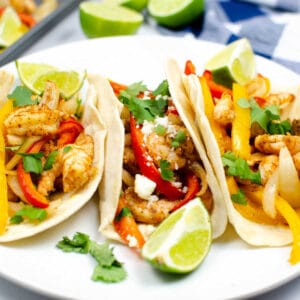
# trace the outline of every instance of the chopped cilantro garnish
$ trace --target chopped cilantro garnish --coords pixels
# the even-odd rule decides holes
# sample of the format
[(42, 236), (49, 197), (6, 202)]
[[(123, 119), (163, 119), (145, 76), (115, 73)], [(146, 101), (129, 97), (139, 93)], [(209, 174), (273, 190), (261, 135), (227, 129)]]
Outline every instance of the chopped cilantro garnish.
[(163, 116), (168, 103), (167, 101), (161, 98), (156, 100), (146, 99), (142, 99), (136, 98), (139, 94), (146, 91), (147, 87), (141, 82), (137, 82), (132, 84), (128, 86), (126, 90), (121, 90), (119, 98), (122, 103), (127, 106), (129, 110), (133, 115), (136, 119), (138, 124), (145, 122), (143, 120), (152, 121), (158, 116)]
[(17, 86), (13, 91), (12, 93), (7, 96), (8, 98), (13, 100), (13, 107), (30, 105), (38, 104), (38, 100), (32, 100), (32, 94), (30, 90), (27, 87), (23, 86)]
[(169, 87), (168, 81), (167, 80), (163, 80), (159, 85), (153, 92), (152, 94), (155, 96), (160, 96), (158, 95), (165, 96), (170, 96)]
[(81, 98), (77, 98), (76, 101), (77, 105), (76, 109), (75, 114), (74, 114), (76, 118), (80, 119), (81, 118), (83, 114), (82, 109), (82, 100)]
[(65, 146), (63, 149), (63, 153), (65, 153), (69, 152), (72, 148), (72, 146)]
[(52, 169), (54, 163), (58, 154), (59, 154), (59, 151), (57, 150), (53, 151), (48, 155), (48, 156), (46, 161), (44, 165), (44, 170), (48, 170)]
[(166, 131), (167, 133), (167, 128), (162, 125), (158, 124), (158, 125), (154, 127), (154, 132), (161, 136), (165, 135)]
[(92, 280), (96, 281), (113, 282), (119, 282), (123, 280), (128, 276), (123, 266), (115, 257), (113, 253), (113, 249), (109, 247), (108, 243), (99, 244), (95, 241), (90, 239), (88, 235), (83, 233), (77, 232), (73, 237), (73, 239), (69, 239), (68, 237), (62, 237), (64, 238), (55, 245), (60, 249), (65, 252), (73, 252), (85, 254), (88, 253), (97, 260), (97, 264), (93, 272), (92, 276)]
[(253, 172), (249, 167), (246, 160), (243, 159), (235, 156), (236, 155), (232, 152), (228, 151), (222, 155), (222, 158), (223, 166), (228, 168), (226, 170), (227, 175), (232, 176), (237, 176), (241, 179), (244, 179), (249, 180), (254, 183), (259, 184), (261, 183), (261, 176), (259, 171), (257, 172)]
[(235, 194), (232, 194), (231, 197), (232, 201), (239, 204), (243, 205), (247, 205), (247, 199), (246, 199), (244, 191), (242, 189), (238, 189), (240, 190)]
[(121, 217), (129, 216), (127, 217), (132, 217), (132, 215), (130, 209), (127, 207), (123, 207), (125, 208), (122, 208), (120, 212), (115, 218), (116, 221), (119, 221), (123, 218)]
[(31, 172), (37, 174), (41, 174), (43, 169), (42, 164), (41, 157), (43, 156), (43, 152), (40, 152), (36, 153), (17, 153), (17, 154), (22, 156), (23, 157), (23, 161), (24, 169), (26, 172)]
[(170, 163), (166, 160), (160, 160), (160, 171), (162, 179), (169, 181), (175, 180), (174, 179), (174, 173), (170, 168)]
[(171, 146), (174, 148), (178, 148), (181, 144), (185, 142), (186, 138), (186, 134), (185, 132), (181, 130), (182, 131), (178, 131), (176, 135), (173, 140), (172, 139)]
[(239, 99), (238, 102), (239, 106), (243, 108), (251, 108), (251, 124), (256, 123), (267, 133), (272, 134), (285, 134), (288, 132), (290, 132), (292, 127), (289, 121), (280, 122), (280, 109), (278, 105), (273, 104), (265, 107), (266, 108), (261, 108), (254, 99), (250, 99), (249, 101), (245, 99)]
[(24, 221), (24, 217), (29, 219), (31, 221), (36, 221), (34, 220), (40, 221), (44, 220), (46, 218), (47, 214), (46, 210), (41, 208), (35, 207), (28, 205), (24, 205), (21, 209), (16, 212), (14, 216), (10, 218), (10, 223), (17, 224), (18, 224)]

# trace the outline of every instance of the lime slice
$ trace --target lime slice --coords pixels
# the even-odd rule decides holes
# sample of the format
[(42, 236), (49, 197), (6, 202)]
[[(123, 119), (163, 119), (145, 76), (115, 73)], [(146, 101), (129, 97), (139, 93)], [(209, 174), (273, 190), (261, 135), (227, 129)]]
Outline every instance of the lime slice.
[(82, 2), (80, 6), (80, 20), (82, 29), (86, 36), (91, 38), (98, 37), (120, 35), (125, 35), (134, 34), (143, 22), (143, 15), (131, 9), (122, 6), (118, 6), (112, 5), (106, 3), (88, 2)]
[(209, 214), (199, 198), (195, 198), (179, 209), (174, 212), (159, 225), (142, 248), (142, 256), (155, 267), (167, 272), (176, 273), (186, 273), (196, 269), (206, 256), (210, 248), (212, 237), (212, 232)]
[(33, 86), (33, 84), (37, 79), (38, 77), (51, 71), (58, 70), (55, 67), (45, 64), (30, 63), (24, 62), (16, 61), (16, 66), (19, 76), (20, 79), (23, 84), (24, 85), (35, 93), (40, 95), (41, 91), (37, 89)]
[(0, 47), (7, 47), (14, 43), (17, 40), (23, 35), (25, 34), (28, 29), (27, 27), (22, 24), (19, 17), (15, 11), (11, 7), (7, 7), (1, 17), (0, 22)]
[(204, 9), (204, 0), (163, 0), (165, 1), (159, 0), (149, 0), (148, 4), (148, 8), (150, 15), (160, 24), (172, 28), (176, 28), (181, 27), (187, 25), (193, 21), (203, 13)]
[(51, 81), (55, 83), (60, 92), (63, 97), (67, 99), (71, 97), (80, 90), (83, 84), (86, 77), (86, 72), (80, 74), (74, 71), (51, 71), (41, 75), (33, 82), (33, 88), (41, 93), (44, 91), (46, 81)]
[(137, 11), (142, 11), (147, 6), (148, 0), (105, 0), (105, 3), (116, 5), (119, 5), (133, 9)]
[(212, 72), (212, 74), (214, 81), (227, 87), (232, 89), (232, 83), (236, 82), (243, 85), (255, 77), (256, 73), (255, 62), (255, 57), (251, 45), (247, 39), (243, 38), (232, 43), (228, 45), (209, 60), (205, 67)]

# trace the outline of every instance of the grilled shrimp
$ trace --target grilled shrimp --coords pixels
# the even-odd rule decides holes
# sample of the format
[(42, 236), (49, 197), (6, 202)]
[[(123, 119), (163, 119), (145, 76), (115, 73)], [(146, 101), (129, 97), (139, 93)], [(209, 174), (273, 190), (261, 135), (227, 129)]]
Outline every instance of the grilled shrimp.
[(293, 94), (289, 93), (278, 93), (274, 94), (269, 94), (266, 98), (266, 102), (269, 104), (273, 104), (277, 105), (281, 107), (283, 107), (288, 104), (294, 101), (295, 97)]
[(1, 70), (0, 73), (0, 84), (1, 82), (0, 89), (0, 105), (6, 101), (7, 97), (13, 85), (14, 81), (14, 76), (4, 70)]
[(234, 112), (233, 108), (233, 104), (230, 94), (222, 96), (222, 97), (216, 104), (214, 108), (214, 120), (216, 121), (223, 126), (225, 126), (232, 123), (233, 120), (235, 115)]
[[(153, 159), (154, 163), (159, 166), (161, 160), (167, 160), (170, 164), (170, 170), (177, 170), (182, 168), (186, 166), (188, 159), (193, 160), (197, 159), (193, 143), (186, 129), (183, 127), (176, 125), (172, 125), (172, 126), (176, 133), (172, 132), (167, 134), (163, 136), (158, 135), (154, 132), (146, 137), (145, 144), (148, 150), (149, 154)], [(183, 131), (186, 137), (184, 142), (180, 144), (177, 148), (172, 147), (172, 141), (175, 136), (179, 131)]]
[(10, 0), (10, 2), (11, 6), (15, 8), (18, 12), (27, 13), (31, 14), (32, 13), (35, 11), (37, 7), (35, 1), (33, 0)]
[(255, 138), (255, 148), (259, 150), (261, 152), (268, 154), (274, 154), (278, 155), (281, 149), (282, 148), (286, 146), (292, 155), (296, 154), (296, 153), (300, 152), (300, 136), (284, 135), (274, 135), (262, 134), (264, 135), (260, 135)]
[(52, 110), (45, 106), (40, 107), (36, 105), (27, 106), (21, 107), (16, 110), (8, 115), (4, 122), (4, 126), (6, 134), (12, 135), (23, 136), (43, 136), (51, 134), (55, 134), (59, 126), (61, 120), (64, 114), (57, 110)]
[(150, 201), (139, 198), (134, 192), (133, 188), (131, 187), (124, 192), (124, 197), (125, 205), (129, 208), (133, 215), (136, 221), (139, 222), (149, 224), (157, 224), (164, 220), (169, 214), (173, 207), (177, 204), (179, 200), (177, 201), (169, 201), (165, 199), (161, 199), (156, 201)]
[(59, 151), (55, 161), (51, 169), (46, 171), (42, 172), (40, 179), (38, 183), (38, 190), (42, 195), (47, 195), (55, 189), (54, 185), (56, 178), (62, 175), (62, 179), (63, 189), (64, 192), (69, 192), (77, 189), (84, 185), (90, 178), (93, 174), (94, 170), (92, 167), (94, 149), (94, 145), (92, 137), (83, 133), (81, 133), (76, 140), (74, 144), (69, 144), (71, 150), (65, 153), (64, 148), (59, 149)]
[(44, 106), (45, 104), (49, 108), (53, 110), (57, 109), (59, 101), (59, 97), (60, 95), (59, 90), (54, 82), (48, 81), (46, 81), (45, 86), (45, 87), (41, 101), (39, 104), (39, 106)]
[(264, 186), (268, 180), (273, 173), (277, 168), (279, 164), (279, 157), (276, 155), (266, 155), (261, 161), (259, 165), (259, 169), (261, 176), (261, 181)]

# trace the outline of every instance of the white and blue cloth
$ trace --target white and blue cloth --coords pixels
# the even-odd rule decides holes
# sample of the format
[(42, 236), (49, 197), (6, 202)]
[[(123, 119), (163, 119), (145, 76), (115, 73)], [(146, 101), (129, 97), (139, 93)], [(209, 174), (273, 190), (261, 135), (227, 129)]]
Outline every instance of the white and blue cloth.
[(161, 34), (170, 34), (183, 35), (191, 32), (197, 38), (204, 40), (227, 44), (242, 37), (248, 38), (251, 43), (255, 53), (279, 63), (300, 74), (300, 0), (206, 0), (206, 7), (205, 12), (202, 18), (195, 21), (192, 25), (177, 31), (163, 28), (159, 26), (157, 28)]

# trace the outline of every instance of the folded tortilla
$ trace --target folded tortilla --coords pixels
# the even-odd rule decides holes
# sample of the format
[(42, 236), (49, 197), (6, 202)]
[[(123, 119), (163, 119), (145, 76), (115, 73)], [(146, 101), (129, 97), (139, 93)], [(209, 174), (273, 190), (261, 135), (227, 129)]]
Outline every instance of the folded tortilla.
[(0, 242), (8, 242), (17, 240), (35, 235), (52, 227), (62, 222), (67, 219), (80, 209), (90, 200), (97, 189), (102, 177), (104, 166), (104, 146), (106, 131), (103, 120), (97, 107), (97, 95), (93, 86), (92, 85), (88, 87), (87, 96), (84, 107), (84, 112), (81, 123), (83, 124), (85, 133), (93, 137), (94, 143), (94, 155), (93, 166), (95, 169), (95, 173), (91, 179), (82, 187), (78, 190), (66, 193), (54, 193), (50, 198), (50, 204), (47, 210), (47, 218), (39, 223), (26, 221), (19, 224), (8, 224), (7, 227), (6, 232), (0, 236)]
[[(93, 75), (88, 78), (89, 82), (95, 86), (99, 97), (98, 107), (100, 111), (105, 111), (104, 120), (107, 130), (105, 161), (105, 165), (103, 179), (99, 187), (100, 205), (100, 224), (99, 231), (108, 238), (122, 242), (121, 238), (115, 230), (113, 224), (122, 188), (122, 181), (123, 159), (125, 130), (120, 116), (123, 106), (115, 95), (107, 79), (99, 75)], [(170, 93), (177, 110), (192, 139), (201, 159), (207, 175), (207, 181), (213, 196), (213, 210), (211, 215), (213, 234), (213, 238), (219, 237), (225, 230), (227, 222), (226, 208), (223, 199), (223, 195), (216, 177), (206, 154), (199, 135), (194, 123), (193, 124), (194, 116), (185, 95), (182, 91), (182, 84), (180, 74), (174, 75), (173, 70), (171, 65), (166, 65), (166, 73), (169, 84)], [(153, 225), (139, 224), (139, 227), (146, 240), (155, 228)]]
[[(234, 227), (239, 236), (245, 241), (251, 245), (258, 246), (283, 246), (291, 243), (293, 239), (291, 231), (288, 226), (284, 226), (283, 224), (275, 225), (256, 223), (244, 217), (235, 209), (227, 186), (225, 170), (222, 163), (220, 150), (208, 120), (204, 112), (204, 101), (201, 84), (200, 85), (199, 78), (195, 75), (186, 75), (181, 71), (186, 93), (191, 101), (196, 115), (196, 122), (199, 129), (206, 148), (208, 156), (211, 162), (221, 187), (226, 205), (229, 221)], [(285, 120), (288, 116), (291, 121), (299, 117), (300, 93), (299, 87), (291, 87), (288, 91), (296, 95), (296, 98), (292, 105), (285, 110), (282, 115)]]

